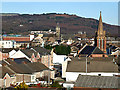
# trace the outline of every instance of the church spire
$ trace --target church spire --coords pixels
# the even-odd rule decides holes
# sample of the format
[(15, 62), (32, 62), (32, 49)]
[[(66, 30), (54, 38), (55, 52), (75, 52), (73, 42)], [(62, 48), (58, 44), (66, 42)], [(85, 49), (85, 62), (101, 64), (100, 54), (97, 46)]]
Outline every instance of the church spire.
[(61, 31), (60, 32), (60, 27), (59, 23), (57, 23), (56, 28), (56, 35), (57, 39), (60, 39), (60, 35)]
[(106, 53), (106, 42), (105, 31), (103, 29), (103, 25), (102, 21), (101, 10), (100, 12), (100, 16), (99, 21), (98, 30), (96, 34), (95, 41), (95, 46), (96, 46), (100, 49), (105, 53)]
[(101, 12), (100, 10), (100, 15), (98, 28), (98, 35), (101, 36), (103, 35), (103, 26), (102, 19)]

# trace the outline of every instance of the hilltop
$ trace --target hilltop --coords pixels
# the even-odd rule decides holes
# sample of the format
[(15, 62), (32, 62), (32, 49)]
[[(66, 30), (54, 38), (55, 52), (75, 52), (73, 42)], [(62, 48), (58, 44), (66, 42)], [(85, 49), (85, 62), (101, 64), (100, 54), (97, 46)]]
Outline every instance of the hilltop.
[[(47, 30), (52, 29), (50, 30), (55, 30), (56, 24), (58, 22), (59, 22), (61, 29), (62, 34), (74, 34), (78, 32), (79, 31), (83, 31), (87, 32), (88, 37), (89, 36), (93, 36), (95, 35), (95, 31), (97, 31), (98, 25), (98, 23), (99, 21), (95, 19), (91, 18), (86, 18), (75, 15), (64, 14), (48, 13), (46, 14), (30, 14), (32, 15), (28, 14), (3, 14), (2, 17), (2, 29), (3, 33), (23, 34), (27, 34), (30, 33), (31, 30)], [(107, 24), (108, 23), (103, 23), (103, 27), (105, 28), (102, 28), (106, 31), (107, 35), (118, 36), (118, 28), (119, 26)]]

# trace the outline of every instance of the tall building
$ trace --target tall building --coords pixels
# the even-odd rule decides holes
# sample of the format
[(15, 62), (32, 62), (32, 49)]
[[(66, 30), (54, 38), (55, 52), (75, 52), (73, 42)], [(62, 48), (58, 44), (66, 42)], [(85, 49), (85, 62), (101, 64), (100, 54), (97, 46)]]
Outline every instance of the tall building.
[(100, 16), (99, 20), (98, 31), (96, 33), (95, 42), (95, 46), (96, 46), (100, 49), (105, 53), (106, 53), (106, 40), (105, 31), (103, 29), (103, 25), (102, 21), (101, 10), (100, 12)]
[(60, 28), (59, 23), (57, 23), (56, 30), (56, 35), (57, 39), (60, 39), (61, 35), (60, 32)]

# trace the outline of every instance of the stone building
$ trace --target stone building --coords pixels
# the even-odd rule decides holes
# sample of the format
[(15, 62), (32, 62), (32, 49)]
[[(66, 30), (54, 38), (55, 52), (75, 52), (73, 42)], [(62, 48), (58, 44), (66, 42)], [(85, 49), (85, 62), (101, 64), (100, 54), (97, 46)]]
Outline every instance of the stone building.
[(103, 26), (101, 13), (100, 11), (100, 15), (99, 22), (98, 31), (96, 33), (95, 42), (95, 46), (96, 46), (100, 49), (105, 53), (106, 53), (106, 40), (105, 31), (103, 30)]
[(61, 36), (60, 32), (61, 34), (59, 23), (57, 23), (56, 30), (56, 36), (59, 41)]

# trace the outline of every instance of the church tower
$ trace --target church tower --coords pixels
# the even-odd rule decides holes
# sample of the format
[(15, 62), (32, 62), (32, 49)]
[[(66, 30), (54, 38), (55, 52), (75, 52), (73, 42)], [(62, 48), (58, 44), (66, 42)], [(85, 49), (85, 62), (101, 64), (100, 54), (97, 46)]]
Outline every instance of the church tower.
[(95, 40), (95, 46), (96, 46), (100, 49), (105, 53), (106, 53), (106, 40), (105, 31), (103, 29), (103, 25), (102, 21), (101, 10), (100, 12), (100, 16), (99, 20), (98, 31), (96, 33), (96, 40), (95, 38), (96, 42)]
[(56, 30), (56, 35), (57, 39), (60, 39), (61, 35), (60, 32), (60, 28), (59, 23), (57, 23)]

